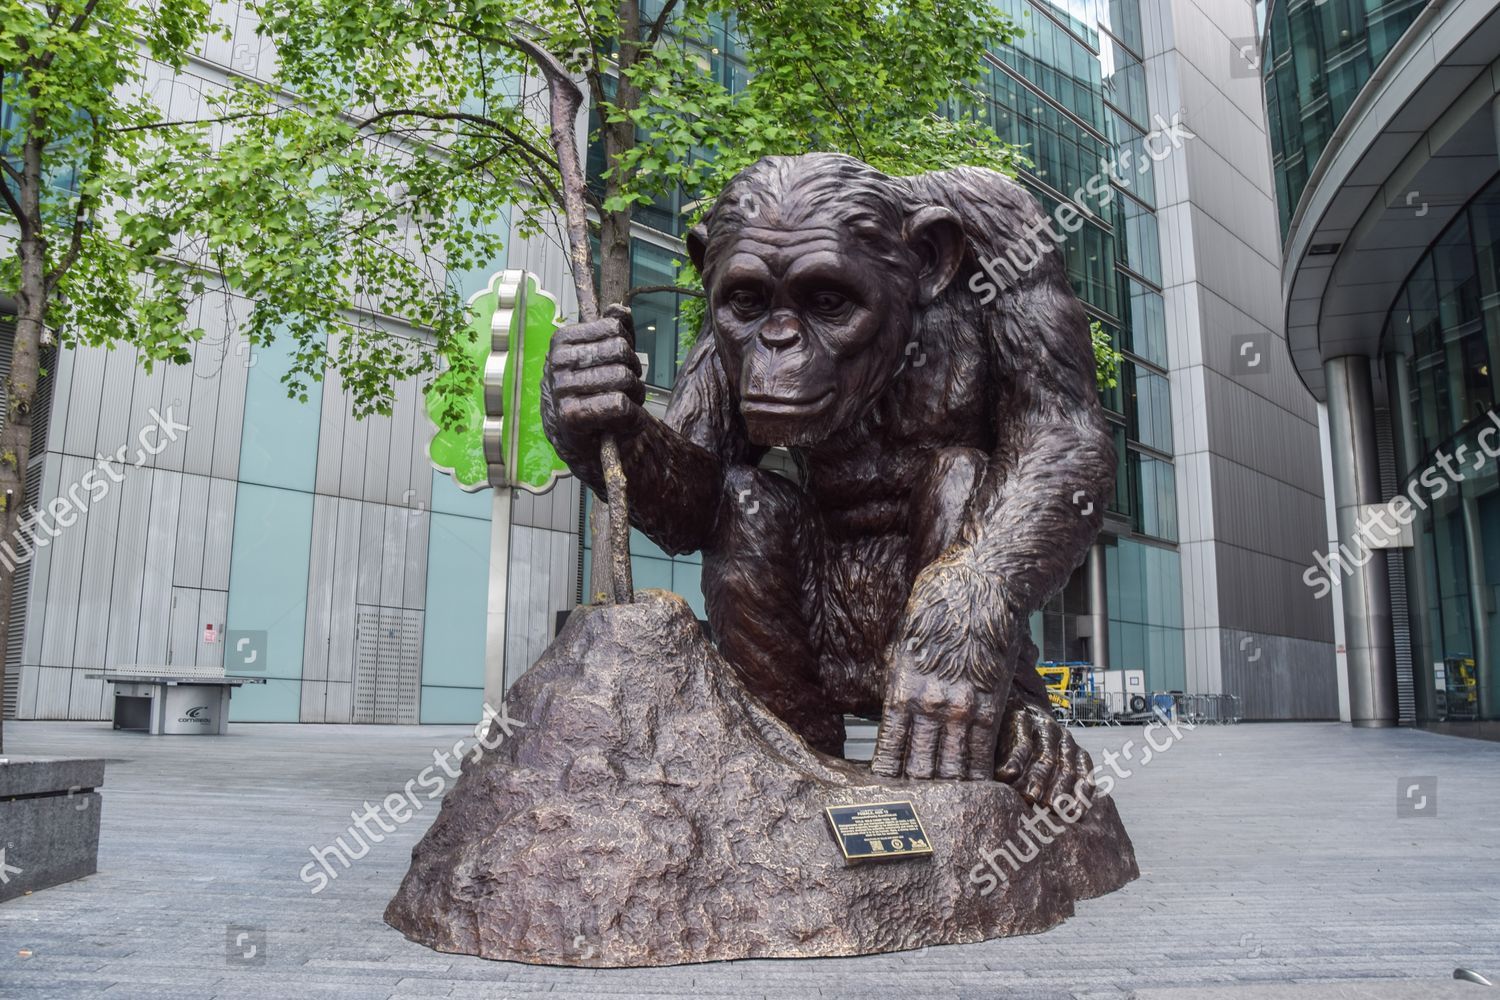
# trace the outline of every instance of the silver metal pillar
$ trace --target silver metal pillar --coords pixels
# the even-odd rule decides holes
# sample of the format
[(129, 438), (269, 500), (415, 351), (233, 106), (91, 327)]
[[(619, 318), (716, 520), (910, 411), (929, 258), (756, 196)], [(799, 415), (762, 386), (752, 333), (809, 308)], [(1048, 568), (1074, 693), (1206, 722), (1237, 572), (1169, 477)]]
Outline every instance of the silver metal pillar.
[(1109, 617), (1105, 545), (1096, 539), (1089, 551), (1086, 565), (1091, 633), (1090, 640), (1090, 656), (1094, 667), (1105, 668), (1109, 667)]
[(1360, 505), (1381, 501), (1369, 357), (1357, 355), (1332, 358), (1324, 363), (1327, 386), (1331, 457), (1335, 499), (1335, 517), (1340, 549), (1338, 554), (1344, 611), (1351, 721), (1355, 727), (1394, 727), (1398, 713), (1388, 571), (1385, 552), (1371, 549), (1357, 530)]
[(487, 609), (484, 697), (486, 706), (499, 711), (513, 678), (507, 677), (505, 668), (506, 616), (508, 597), (509, 548), (513, 491), (510, 487), (492, 487), (492, 512)]

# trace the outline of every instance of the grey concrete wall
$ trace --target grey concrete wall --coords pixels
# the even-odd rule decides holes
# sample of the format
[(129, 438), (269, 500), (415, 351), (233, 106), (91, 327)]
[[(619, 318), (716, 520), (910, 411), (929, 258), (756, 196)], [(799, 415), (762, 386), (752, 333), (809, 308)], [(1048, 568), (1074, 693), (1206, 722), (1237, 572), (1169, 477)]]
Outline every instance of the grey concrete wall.
[(1149, 101), (1168, 123), (1178, 111), (1194, 136), (1155, 166), (1172, 384), (1188, 686), (1194, 690), (1240, 694), (1248, 716), (1264, 718), (1329, 718), (1337, 715), (1331, 612), (1300, 580), (1323, 535), (1323, 504), (1315, 402), (1297, 378), (1285, 346), (1280, 307), (1280, 252), (1260, 84), (1254, 61), (1255, 23), (1251, 4), (1201, 4), (1192, 0), (1145, 0), (1142, 5)]

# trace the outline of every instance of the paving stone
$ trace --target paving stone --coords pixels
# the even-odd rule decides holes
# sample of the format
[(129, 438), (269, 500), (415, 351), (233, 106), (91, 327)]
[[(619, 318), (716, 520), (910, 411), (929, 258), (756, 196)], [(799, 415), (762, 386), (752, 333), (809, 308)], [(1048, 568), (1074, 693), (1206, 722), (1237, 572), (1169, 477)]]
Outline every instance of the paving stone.
[(1495, 994), (1477, 984), (1458, 982), (1450, 980), (1374, 980), (1339, 982), (1259, 984), (1224, 988), (1158, 989), (1139, 989), (1132, 994), (1132, 1000), (1451, 1000), (1485, 1000)]
[[(760, 997), (932, 996), (1019, 1000), (1318, 1000), (1345, 986), (1406, 990), (1368, 1000), (1491, 996), (1484, 988), (1450, 980), (1455, 966), (1500, 975), (1500, 745), (1408, 730), (1360, 731), (1332, 724), (1269, 724), (1195, 729), (1142, 766), (1140, 729), (1084, 730), (1077, 736), (1098, 760), (1134, 739), (1135, 764), (1113, 793), (1136, 846), (1143, 877), (1118, 893), (1082, 904), (1069, 922), (1043, 935), (853, 959), (744, 962), (647, 970), (574, 970), (496, 963), (427, 951), (383, 925), (380, 914), (405, 872), (409, 852), (437, 811), (433, 801), (315, 895), (299, 877), (310, 851), (348, 834), (351, 812), (399, 790), (469, 728), (236, 725), (226, 738), (152, 738), (95, 724), (19, 722), (5, 727), (11, 753), (107, 757), (98, 874), (0, 904), (0, 1000), (71, 1000), (106, 997), (206, 1000), (499, 998)], [(1399, 778), (1437, 776), (1441, 814), (1397, 818)], [(232, 926), (263, 934), (262, 966), (236, 966), (226, 940)]]

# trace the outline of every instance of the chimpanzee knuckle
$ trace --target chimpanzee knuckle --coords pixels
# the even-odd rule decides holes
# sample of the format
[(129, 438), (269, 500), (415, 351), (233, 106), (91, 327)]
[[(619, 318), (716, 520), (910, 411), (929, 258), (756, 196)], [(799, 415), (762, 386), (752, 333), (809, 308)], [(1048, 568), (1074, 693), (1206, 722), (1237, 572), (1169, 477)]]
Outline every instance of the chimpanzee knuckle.
[(572, 346), (597, 340), (601, 333), (596, 323), (580, 323), (563, 326), (553, 334), (553, 345)]
[(990, 729), (994, 728), (998, 714), (994, 699), (987, 697), (981, 697), (974, 708), (972, 714), (975, 724)]
[(557, 412), (559, 423), (566, 433), (573, 435), (585, 434), (593, 429), (596, 422), (596, 415), (587, 398), (563, 398), (558, 401)]
[(553, 392), (556, 397), (565, 400), (588, 396), (594, 394), (588, 375), (588, 370), (568, 369), (560, 369), (553, 377)]
[(569, 372), (565, 380), (568, 390), (575, 394), (601, 394), (614, 391), (626, 391), (637, 381), (634, 375), (624, 364), (611, 364)]
[(919, 711), (928, 717), (943, 718), (951, 718), (957, 707), (949, 699), (947, 692), (940, 688), (929, 685), (918, 694), (916, 702)]
[(639, 372), (639, 359), (631, 343), (622, 336), (616, 336), (598, 342), (595, 346), (595, 364), (620, 364), (634, 368)]
[(610, 391), (597, 397), (603, 405), (603, 412), (608, 414), (612, 422), (619, 424), (623, 424), (633, 420), (639, 409), (626, 393), (619, 391)]
[(609, 411), (604, 397), (598, 396), (578, 397), (574, 402), (574, 425), (583, 431), (595, 433), (609, 429), (615, 418)]

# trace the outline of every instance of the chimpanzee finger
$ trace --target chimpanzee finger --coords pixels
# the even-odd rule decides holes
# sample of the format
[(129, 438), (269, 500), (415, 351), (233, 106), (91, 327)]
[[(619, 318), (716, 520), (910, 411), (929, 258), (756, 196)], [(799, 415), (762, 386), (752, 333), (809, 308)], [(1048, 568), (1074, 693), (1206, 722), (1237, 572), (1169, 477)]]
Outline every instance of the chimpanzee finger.
[(915, 778), (929, 778), (933, 775), (941, 729), (940, 721), (927, 714), (918, 712), (913, 720), (906, 764), (906, 775)]
[(1008, 749), (1006, 759), (997, 770), (995, 776), (997, 780), (1008, 783), (1016, 781), (1022, 774), (1030, 755), (1034, 737), (1033, 728), (1029, 723), (1028, 713), (1021, 711), (1011, 713), (1007, 718), (1005, 725), (1005, 745)]
[(639, 378), (627, 366), (616, 364), (579, 370), (565, 369), (554, 372), (553, 389), (555, 397), (596, 395), (608, 391), (623, 391), (638, 403), (644, 399), (644, 390)]
[(565, 398), (557, 402), (558, 411), (562, 419), (568, 426), (580, 431), (616, 431), (629, 428), (644, 412), (639, 405), (629, 398), (625, 393), (615, 391), (597, 395)]
[(1063, 729), (1058, 739), (1057, 764), (1052, 773), (1050, 784), (1046, 793), (1045, 803), (1055, 806), (1059, 796), (1070, 793), (1075, 776), (1073, 770), (1076, 759), (1077, 746), (1070, 733)]
[(1057, 751), (1057, 727), (1040, 723), (1036, 726), (1034, 759), (1021, 795), (1033, 804), (1045, 804), (1046, 800), (1045, 796), (1058, 760)]
[(619, 325), (621, 332), (633, 349), (636, 342), (636, 335), (633, 320), (633, 313), (629, 307), (621, 304), (613, 304), (605, 309), (603, 316), (605, 320), (615, 320)]
[(993, 777), (998, 729), (992, 722), (974, 725), (970, 730), (967, 776), (969, 780), (987, 780)]
[(552, 339), (553, 345), (565, 345), (589, 343), (627, 335), (619, 319), (614, 317), (608, 317), (595, 320), (563, 326), (554, 332)]
[(962, 780), (966, 775), (969, 746), (969, 735), (970, 725), (965, 714), (961, 714), (949, 719), (943, 724), (941, 734), (941, 744), (938, 756), (937, 776), (945, 779)]
[(609, 338), (581, 343), (554, 344), (549, 353), (549, 361), (554, 370), (583, 369), (612, 364), (623, 364), (639, 376), (641, 368), (639, 358), (625, 338), (615, 334)]
[(1091, 799), (1096, 787), (1096, 783), (1093, 776), (1094, 764), (1089, 753), (1081, 747), (1076, 747), (1073, 770), (1074, 774), (1073, 785), (1075, 793)]
[(889, 708), (885, 711), (877, 736), (876, 745), (871, 764), (872, 772), (883, 777), (897, 777), (901, 776), (907, 749), (907, 743), (911, 719), (910, 713), (903, 708)]

